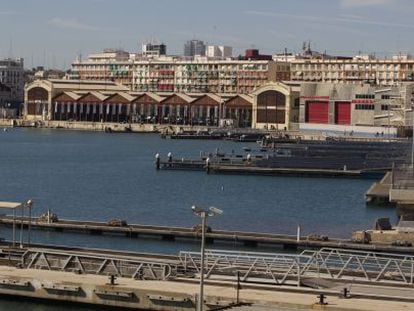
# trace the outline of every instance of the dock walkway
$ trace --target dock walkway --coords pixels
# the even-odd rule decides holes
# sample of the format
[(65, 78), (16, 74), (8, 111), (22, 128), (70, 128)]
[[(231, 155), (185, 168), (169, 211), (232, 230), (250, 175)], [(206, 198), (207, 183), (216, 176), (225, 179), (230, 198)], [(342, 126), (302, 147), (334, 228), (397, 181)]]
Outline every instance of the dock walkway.
[(369, 189), (365, 194), (366, 202), (370, 204), (383, 204), (390, 205), (389, 199), (390, 195), (390, 191), (392, 187), (392, 172), (387, 172), (382, 179), (378, 182), (373, 183), (371, 187)]
[[(260, 245), (266, 245), (281, 246), (287, 249), (322, 248), (322, 247), (345, 248), (358, 250), (408, 253), (413, 252), (413, 247), (396, 246), (389, 244), (366, 244), (356, 243), (349, 239), (330, 238), (323, 236), (314, 235), (297, 237), (296, 235), (239, 231), (217, 230), (213, 230), (206, 233), (206, 242), (211, 244), (215, 242), (229, 242), (252, 247)], [(122, 226), (112, 226), (107, 223), (103, 222), (68, 220), (62, 220), (48, 223), (40, 220), (39, 218), (33, 217), (31, 221), (31, 229), (49, 230), (59, 232), (71, 232), (84, 233), (98, 235), (119, 235), (127, 237), (158, 237), (164, 240), (173, 241), (177, 239), (190, 240), (197, 240), (201, 238), (201, 231), (196, 228), (160, 226), (133, 224)], [(4, 215), (0, 217), (0, 225), (12, 226), (13, 222), (13, 217)], [(16, 217), (16, 221), (20, 226), (23, 222), (23, 228), (27, 229), (29, 226), (29, 217)]]

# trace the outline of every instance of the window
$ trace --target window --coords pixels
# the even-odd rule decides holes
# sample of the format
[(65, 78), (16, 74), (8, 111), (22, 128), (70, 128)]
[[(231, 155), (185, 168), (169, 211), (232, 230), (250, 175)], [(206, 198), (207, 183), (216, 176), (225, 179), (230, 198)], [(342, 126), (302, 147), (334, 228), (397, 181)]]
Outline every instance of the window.
[(381, 99), (390, 99), (390, 95), (388, 94), (386, 95), (381, 95)]
[(381, 110), (384, 111), (388, 111), (390, 107), (389, 105), (381, 105)]
[(375, 99), (375, 95), (373, 94), (356, 94), (355, 97), (357, 99)]
[(374, 110), (374, 108), (375, 108), (373, 104), (356, 104), (355, 107), (356, 110)]

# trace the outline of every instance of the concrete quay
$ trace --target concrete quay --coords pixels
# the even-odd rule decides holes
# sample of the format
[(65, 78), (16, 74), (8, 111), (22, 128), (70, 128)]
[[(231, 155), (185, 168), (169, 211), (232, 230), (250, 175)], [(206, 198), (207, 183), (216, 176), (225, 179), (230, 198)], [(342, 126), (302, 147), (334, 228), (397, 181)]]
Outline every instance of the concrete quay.
[[(114, 284), (110, 284), (107, 276), (43, 270), (25, 269), (4, 266), (0, 266), (0, 294), (20, 297), (96, 305), (150, 310), (194, 310), (199, 288), (197, 283), (186, 283), (182, 281), (160, 281), (136, 280), (120, 277), (116, 279)], [(288, 308), (301, 310), (366, 311), (413, 310), (414, 303), (403, 299), (413, 295), (413, 289), (405, 289), (401, 291), (386, 287), (374, 290), (361, 285), (352, 289), (350, 298), (340, 298), (338, 291), (324, 290), (327, 305), (316, 305), (318, 291), (311, 290), (291, 291), (283, 287), (270, 287), (242, 288), (239, 292), (239, 303), (262, 305), (275, 310), (279, 308)], [(205, 309), (212, 310), (236, 305), (236, 289), (233, 283), (211, 284), (207, 282), (205, 286)], [(392, 294), (394, 299), (389, 298), (384, 300), (378, 301), (384, 295)]]
[(389, 206), (393, 204), (389, 201), (390, 197), (390, 192), (392, 188), (392, 172), (387, 172), (382, 179), (378, 182), (373, 183), (372, 185), (365, 194), (365, 196), (367, 204), (384, 205), (385, 205)]
[(132, 132), (137, 133), (174, 133), (183, 130), (204, 131), (209, 129), (209, 127), (203, 126), (190, 126), (186, 125), (164, 124), (142, 123), (124, 123), (110, 122), (64, 121), (38, 121), (18, 119), (6, 120), (0, 121), (0, 126), (30, 127), (37, 128), (64, 129), (71, 130), (91, 131), (117, 133), (128, 133)]
[(14, 123), (14, 120), (10, 119), (0, 119), (0, 127), (6, 127), (4, 128), (11, 127), (12, 127)]

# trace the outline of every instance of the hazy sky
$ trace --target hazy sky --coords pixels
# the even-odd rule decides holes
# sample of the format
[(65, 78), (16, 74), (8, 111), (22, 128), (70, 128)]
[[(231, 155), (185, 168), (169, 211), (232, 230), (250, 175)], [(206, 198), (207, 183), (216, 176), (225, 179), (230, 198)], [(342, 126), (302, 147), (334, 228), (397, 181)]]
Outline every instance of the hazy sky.
[(413, 20), (414, 0), (1, 0), (0, 13), (0, 57), (25, 57), (26, 67), (41, 65), (48, 67), (67, 68), (80, 52), (85, 57), (89, 53), (99, 51), (107, 47), (123, 48), (129, 51), (138, 51), (143, 41), (154, 39), (166, 43), (169, 54), (182, 54), (184, 41), (196, 38), (214, 44), (226, 44), (234, 47), (235, 54), (243, 53), (246, 48), (258, 48), (264, 53), (272, 53), (282, 51), (285, 47), (290, 51), (299, 51), (304, 40), (311, 40), (314, 49), (334, 54), (349, 55), (360, 51), (381, 53), (414, 52), (414, 24)]

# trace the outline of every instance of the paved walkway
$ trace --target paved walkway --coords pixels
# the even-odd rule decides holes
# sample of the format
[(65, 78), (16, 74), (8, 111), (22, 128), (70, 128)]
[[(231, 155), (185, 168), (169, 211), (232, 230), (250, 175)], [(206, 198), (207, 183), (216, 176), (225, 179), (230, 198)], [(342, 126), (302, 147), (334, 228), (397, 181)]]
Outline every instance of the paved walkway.
[[(255, 303), (255, 307), (251, 309), (239, 309), (244, 310), (260, 311), (263, 310), (307, 310), (312, 309), (339, 311), (359, 310), (362, 311), (397, 311), (414, 310), (414, 303), (397, 301), (365, 299), (343, 299), (329, 295), (327, 299), (328, 305), (323, 307), (313, 305), (317, 301), (315, 293), (299, 293), (253, 289), (242, 289), (240, 292), (240, 300)], [(82, 275), (66, 272), (26, 269), (18, 269), (4, 266), (0, 266), (0, 280), (5, 279), (20, 279), (27, 280), (34, 279), (43, 283), (53, 283), (72, 284), (94, 286), (101, 286), (108, 283), (108, 277), (100, 275)], [(172, 293), (190, 295), (195, 296), (198, 292), (198, 284), (168, 281), (141, 281), (125, 278), (117, 278), (117, 287), (125, 289), (135, 290), (158, 291), (166, 293)], [(211, 298), (217, 299), (228, 302), (235, 301), (236, 293), (235, 288), (219, 286), (206, 285), (205, 290), (206, 299)], [(363, 289), (370, 293), (383, 295), (388, 294), (399, 296), (414, 297), (414, 289), (407, 289), (401, 290), (393, 288), (382, 288), (378, 291), (372, 287), (367, 286)], [(357, 285), (351, 288), (351, 293), (357, 290)]]

